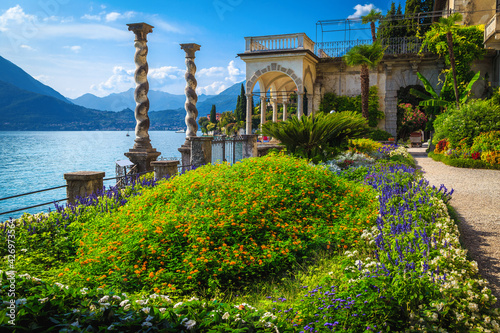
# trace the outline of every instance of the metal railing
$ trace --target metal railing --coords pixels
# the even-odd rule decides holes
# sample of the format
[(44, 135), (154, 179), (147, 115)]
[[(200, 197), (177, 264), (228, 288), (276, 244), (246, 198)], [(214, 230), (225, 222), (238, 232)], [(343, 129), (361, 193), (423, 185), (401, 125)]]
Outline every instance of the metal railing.
[[(387, 47), (384, 53), (388, 55), (411, 54), (416, 54), (420, 51), (422, 44), (422, 40), (417, 37), (394, 37), (392, 38), (380, 39), (381, 44)], [(318, 56), (323, 57), (327, 56), (335, 58), (344, 56), (354, 46), (366, 44), (372, 44), (372, 39), (360, 39), (356, 40), (352, 40), (331, 42), (317, 42), (315, 52)], [(427, 50), (427, 46), (421, 51), (426, 52)]]
[(234, 136), (230, 137), (223, 135), (221, 136), (215, 136), (212, 142), (212, 164), (226, 162), (233, 164), (243, 159), (243, 145), (245, 141), (244, 137), (238, 136)]

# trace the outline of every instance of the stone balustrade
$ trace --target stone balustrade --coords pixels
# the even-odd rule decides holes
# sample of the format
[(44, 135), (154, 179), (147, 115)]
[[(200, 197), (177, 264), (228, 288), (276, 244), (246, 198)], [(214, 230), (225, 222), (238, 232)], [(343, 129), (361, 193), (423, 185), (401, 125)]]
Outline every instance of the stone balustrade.
[(297, 33), (295, 34), (288, 34), (264, 36), (252, 37), (245, 37), (246, 45), (245, 53), (246, 52), (279, 51), (282, 50), (309, 50), (314, 53), (314, 47), (315, 43), (304, 33)]

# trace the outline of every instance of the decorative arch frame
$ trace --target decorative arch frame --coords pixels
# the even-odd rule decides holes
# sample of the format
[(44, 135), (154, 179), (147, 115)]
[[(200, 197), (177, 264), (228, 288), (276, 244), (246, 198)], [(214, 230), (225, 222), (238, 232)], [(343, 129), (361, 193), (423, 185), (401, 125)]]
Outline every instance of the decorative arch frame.
[(299, 92), (303, 92), (303, 80), (298, 76), (296, 74), (293, 69), (287, 68), (282, 66), (277, 63), (271, 63), (271, 64), (263, 68), (256, 71), (252, 74), (251, 78), (247, 80), (246, 87), (246, 91), (253, 91), (255, 85), (264, 74), (273, 72), (282, 73), (286, 74), (295, 84)]

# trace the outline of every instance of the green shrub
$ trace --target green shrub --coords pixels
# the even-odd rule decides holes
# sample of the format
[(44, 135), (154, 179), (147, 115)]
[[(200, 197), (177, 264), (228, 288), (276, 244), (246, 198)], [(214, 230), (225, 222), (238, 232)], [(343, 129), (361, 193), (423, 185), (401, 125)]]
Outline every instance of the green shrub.
[(371, 139), (375, 141), (386, 141), (390, 138), (394, 136), (386, 131), (380, 129), (376, 129), (372, 131), (369, 136), (370, 138)]
[(434, 123), (435, 133), (433, 140), (435, 144), (441, 140), (446, 139), (450, 142), (451, 148), (456, 147), (462, 139), (467, 138), (466, 143), (469, 148), (473, 143), (473, 141), (480, 133), (485, 132), (500, 130), (500, 106), (492, 104), (490, 101), (480, 100), (473, 100), (463, 105), (458, 109), (454, 108), (450, 108), (445, 112), (437, 117)]
[(500, 130), (496, 130), (498, 131), (494, 131), (486, 132), (482, 133), (475, 138), (474, 137), (473, 143), (471, 147), (471, 152), (479, 152), (496, 151), (500, 151)]
[(383, 146), (382, 145), (382, 144), (371, 139), (360, 138), (358, 139), (353, 139), (349, 140), (349, 150), (359, 153), (372, 153), (376, 151)]
[(347, 147), (348, 139), (363, 137), (369, 132), (368, 124), (361, 114), (348, 111), (344, 112), (337, 112), (332, 114), (326, 113), (319, 113), (316, 115), (303, 116), (299, 120), (296, 116), (284, 122), (268, 122), (263, 125), (262, 130), (263, 134), (276, 138), (286, 147), (288, 153), (304, 158), (311, 159), (313, 163), (323, 162), (331, 159)]
[(209, 293), (221, 288), (248, 284), (265, 276), (279, 276), (296, 262), (320, 249), (331, 248), (347, 248), (358, 238), (363, 227), (373, 224), (377, 207), (374, 191), (364, 186), (355, 184), (334, 176), (325, 169), (312, 166), (305, 160), (280, 155), (247, 159), (232, 166), (226, 164), (208, 165), (166, 182), (132, 199), (116, 212), (81, 224), (85, 230), (78, 241), (77, 257), (63, 277), (90, 287), (111, 285), (122, 290), (145, 290), (165, 293), (174, 289), (186, 294), (201, 288)]
[[(337, 112), (348, 111), (354, 111), (361, 114), (361, 95), (353, 96), (338, 96), (334, 93), (325, 93), (319, 107), (319, 111), (328, 113), (332, 110)], [(368, 111), (369, 115), (368, 120), (369, 127), (377, 127), (379, 120), (384, 119), (384, 113), (380, 109), (378, 93), (378, 88), (375, 86), (371, 86), (369, 92), (369, 106)]]
[(498, 164), (493, 165), (487, 162), (482, 160), (478, 160), (461, 158), (452, 158), (443, 154), (430, 153), (427, 155), (433, 159), (433, 160), (442, 162), (447, 165), (455, 167), (463, 168), (484, 169), (491, 169), (500, 170), (500, 165)]

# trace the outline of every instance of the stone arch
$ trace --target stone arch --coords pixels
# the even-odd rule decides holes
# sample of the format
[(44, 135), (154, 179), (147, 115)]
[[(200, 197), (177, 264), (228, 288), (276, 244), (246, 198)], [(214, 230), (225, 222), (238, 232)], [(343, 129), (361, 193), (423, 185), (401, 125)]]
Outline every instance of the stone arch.
[(276, 63), (271, 63), (271, 64), (261, 69), (254, 72), (251, 77), (247, 81), (246, 86), (247, 92), (252, 92), (256, 83), (258, 82), (260, 77), (261, 77), (267, 73), (275, 72), (276, 73), (282, 73), (289, 77), (296, 85), (298, 91), (303, 91), (303, 82), (301, 78), (290, 68), (286, 68)]

